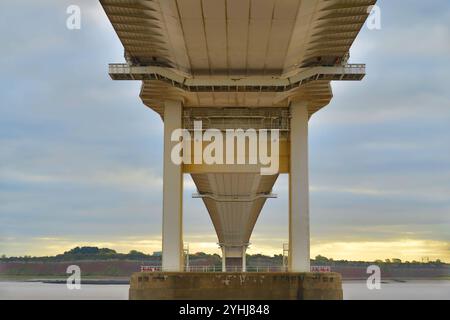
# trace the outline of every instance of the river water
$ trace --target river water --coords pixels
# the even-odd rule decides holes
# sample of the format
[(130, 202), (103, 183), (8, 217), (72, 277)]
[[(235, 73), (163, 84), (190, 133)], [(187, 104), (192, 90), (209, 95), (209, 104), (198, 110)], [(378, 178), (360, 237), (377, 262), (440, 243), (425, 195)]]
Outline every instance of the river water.
[[(69, 290), (65, 284), (49, 284), (38, 282), (0, 282), (0, 300), (21, 299), (62, 300), (124, 300), (128, 299), (128, 285), (82, 285), (80, 290)], [(346, 281), (343, 283), (344, 299), (349, 300), (379, 300), (383, 299), (392, 300), (404, 299), (408, 300), (427, 299), (431, 299), (450, 300), (450, 281), (428, 280), (415, 280), (403, 282), (390, 281), (382, 283), (380, 290), (369, 290), (364, 281)]]

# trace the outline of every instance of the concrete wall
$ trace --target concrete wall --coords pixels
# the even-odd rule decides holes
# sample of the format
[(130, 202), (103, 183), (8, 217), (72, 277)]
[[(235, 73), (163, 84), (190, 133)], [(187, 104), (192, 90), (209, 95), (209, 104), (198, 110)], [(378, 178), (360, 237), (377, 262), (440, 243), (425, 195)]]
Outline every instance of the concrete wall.
[(227, 300), (339, 300), (343, 299), (341, 276), (335, 273), (182, 273), (151, 272), (147, 273), (133, 273), (130, 284), (130, 300)]

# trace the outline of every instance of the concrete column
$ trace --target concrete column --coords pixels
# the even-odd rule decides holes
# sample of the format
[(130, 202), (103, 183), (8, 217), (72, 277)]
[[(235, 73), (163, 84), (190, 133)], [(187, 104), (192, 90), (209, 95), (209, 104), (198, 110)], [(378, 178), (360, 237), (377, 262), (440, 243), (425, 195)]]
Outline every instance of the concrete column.
[(226, 272), (226, 258), (225, 247), (221, 247), (222, 251), (222, 272)]
[(308, 116), (307, 103), (303, 102), (301, 103), (293, 103), (291, 106), (290, 145), (290, 164), (289, 187), (289, 272), (310, 272), (310, 243), (309, 220), (309, 201), (308, 146)]
[(174, 130), (182, 128), (182, 106), (181, 102), (175, 101), (166, 101), (164, 111), (164, 151), (163, 174), (163, 219), (162, 242), (162, 271), (168, 271), (179, 272), (183, 271), (183, 249), (182, 226), (182, 207), (183, 185), (183, 174), (181, 165), (175, 165), (171, 159), (171, 152), (172, 148), (177, 142), (171, 142), (171, 135)]
[(221, 245), (222, 253), (222, 270), (225, 272), (236, 272), (242, 270), (244, 273), (246, 268), (245, 253), (247, 246), (245, 245), (232, 245), (228, 246), (223, 244)]
[(242, 272), (246, 272), (246, 248), (247, 250), (246, 246), (243, 246), (242, 249)]

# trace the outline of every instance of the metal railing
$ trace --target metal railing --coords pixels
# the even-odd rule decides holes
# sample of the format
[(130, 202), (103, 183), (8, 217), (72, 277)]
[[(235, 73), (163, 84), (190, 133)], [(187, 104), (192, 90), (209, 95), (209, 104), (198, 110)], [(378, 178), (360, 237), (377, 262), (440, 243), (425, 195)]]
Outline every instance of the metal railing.
[[(288, 272), (287, 266), (280, 266), (248, 266), (245, 272), (262, 272), (267, 273)], [(222, 272), (222, 266), (207, 265), (209, 266), (185, 266), (184, 272), (197, 272), (195, 273), (204, 272)], [(330, 266), (311, 266), (311, 272), (320, 273), (324, 273), (332, 271)], [(162, 272), (162, 266), (141, 266), (141, 272)], [(234, 266), (228, 266), (226, 272), (242, 272), (242, 267)]]
[(312, 67), (307, 69), (287, 78), (266, 76), (260, 77), (247, 77), (236, 79), (225, 76), (221, 76), (214, 78), (188, 78), (177, 73), (172, 69), (148, 66), (130, 66), (126, 64), (110, 64), (109, 69), (110, 76), (115, 80), (153, 80), (165, 82), (169, 85), (183, 90), (187, 92), (286, 92), (300, 87), (312, 81), (325, 80), (331, 81), (336, 80), (342, 80), (357, 81), (362, 79), (365, 75), (365, 64), (347, 64), (343, 66), (334, 66), (328, 67), (324, 66)]
[[(248, 266), (245, 272), (288, 272), (287, 267), (279, 266)], [(210, 266), (186, 266), (184, 269), (185, 272), (222, 272), (222, 266), (214, 266), (208, 265)], [(158, 272), (162, 271), (162, 266), (141, 266), (141, 272)], [(234, 266), (228, 266), (225, 272), (243, 272), (242, 267)]]

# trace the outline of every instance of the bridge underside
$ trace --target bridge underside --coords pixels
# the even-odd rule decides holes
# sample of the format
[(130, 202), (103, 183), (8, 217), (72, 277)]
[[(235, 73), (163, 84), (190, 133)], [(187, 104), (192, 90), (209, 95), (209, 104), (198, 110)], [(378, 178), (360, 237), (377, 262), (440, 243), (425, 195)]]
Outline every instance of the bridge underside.
[(209, 196), (202, 198), (209, 213), (218, 237), (219, 243), (222, 248), (224, 254), (227, 258), (226, 265), (232, 269), (241, 268), (243, 264), (243, 256), (250, 242), (250, 237), (260, 212), (267, 199), (264, 195), (269, 195), (278, 176), (279, 175), (262, 176), (258, 173), (208, 173), (204, 174), (191, 174), (200, 194)]
[[(316, 112), (328, 104), (332, 98), (331, 81), (360, 80), (365, 76), (365, 66), (348, 64), (350, 48), (368, 15), (368, 9), (377, 0), (99, 0), (125, 48), (126, 63), (110, 65), (110, 76), (116, 80), (142, 80), (141, 98), (144, 104), (159, 114), (164, 122), (164, 194), (163, 225), (163, 270), (168, 271), (183, 271), (182, 210), (182, 174), (191, 174), (198, 190), (197, 197), (202, 199), (211, 217), (224, 258), (224, 271), (227, 266), (241, 266), (245, 271), (245, 251), (249, 244), (254, 226), (267, 199), (273, 197), (271, 192), (279, 173), (288, 173), (290, 178), (289, 223), (289, 267), (291, 271), (309, 272), (308, 120)], [(206, 165), (192, 164), (176, 165), (171, 161), (170, 151), (174, 144), (169, 137), (174, 129), (184, 128), (192, 131), (194, 120), (203, 122), (203, 129), (280, 129), (279, 171), (272, 175), (260, 175), (260, 166), (244, 165)]]

